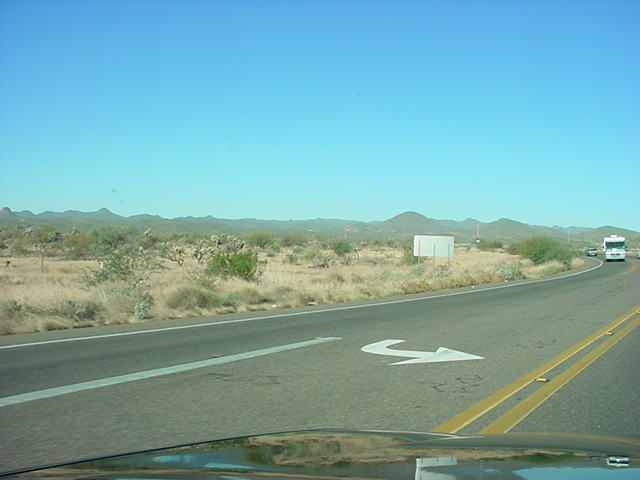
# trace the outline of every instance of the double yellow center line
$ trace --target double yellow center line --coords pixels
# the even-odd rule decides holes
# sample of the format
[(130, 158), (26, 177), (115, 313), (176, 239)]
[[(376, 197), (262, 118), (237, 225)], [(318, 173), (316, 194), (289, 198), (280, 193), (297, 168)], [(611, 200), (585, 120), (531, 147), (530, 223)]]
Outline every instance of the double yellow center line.
[(640, 324), (640, 305), (638, 305), (575, 345), (516, 380), (483, 399), (465, 410), (433, 428), (433, 432), (449, 433), (454, 434), (492, 410), (507, 399), (530, 384), (534, 381), (586, 348), (635, 316), (633, 320), (617, 332), (581, 358), (569, 368), (529, 396), (489, 425), (479, 433), (484, 434), (507, 433), (558, 390), (618, 342), (627, 334)]

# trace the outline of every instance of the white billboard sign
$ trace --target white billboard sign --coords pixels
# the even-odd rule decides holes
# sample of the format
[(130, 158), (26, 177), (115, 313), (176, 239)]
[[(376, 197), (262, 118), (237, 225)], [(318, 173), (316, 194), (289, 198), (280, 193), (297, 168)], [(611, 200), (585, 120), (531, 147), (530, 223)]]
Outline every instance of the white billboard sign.
[(418, 235), (414, 235), (414, 256), (423, 257), (441, 257), (452, 258), (454, 254), (454, 236), (440, 236)]

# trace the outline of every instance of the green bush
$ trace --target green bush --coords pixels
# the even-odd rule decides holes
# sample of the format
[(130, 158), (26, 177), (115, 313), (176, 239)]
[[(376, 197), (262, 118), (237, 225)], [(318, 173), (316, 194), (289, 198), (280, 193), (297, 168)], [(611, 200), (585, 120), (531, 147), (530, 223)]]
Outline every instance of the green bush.
[(573, 248), (568, 243), (552, 238), (541, 236), (536, 236), (510, 245), (508, 249), (509, 253), (519, 255), (530, 260), (537, 265), (551, 261), (558, 261), (569, 267), (572, 261), (577, 255)]
[(249, 281), (253, 281), (258, 279), (262, 272), (261, 267), (266, 264), (266, 261), (260, 261), (254, 252), (249, 251), (232, 254), (225, 253), (214, 255), (208, 262), (205, 269), (205, 274), (209, 276), (215, 276), (224, 278), (233, 277), (238, 277)]
[(339, 240), (334, 242), (330, 245), (330, 249), (337, 255), (341, 257), (346, 255), (352, 252), (354, 248), (351, 243), (346, 240)]

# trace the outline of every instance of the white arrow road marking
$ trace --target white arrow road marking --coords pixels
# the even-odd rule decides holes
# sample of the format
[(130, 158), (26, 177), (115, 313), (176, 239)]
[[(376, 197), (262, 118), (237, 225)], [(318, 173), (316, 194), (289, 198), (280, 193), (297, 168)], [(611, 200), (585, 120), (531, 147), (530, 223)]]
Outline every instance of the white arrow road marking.
[(175, 373), (183, 372), (205, 367), (213, 366), (267, 355), (306, 347), (338, 340), (338, 337), (319, 337), (315, 339), (291, 344), (278, 346), (242, 353), (167, 367), (133, 373), (74, 384), (0, 398), (0, 407), (8, 406), (41, 399), (103, 387)]
[(389, 365), (401, 365), (423, 363), (432, 363), (452, 361), (474, 360), (485, 359), (483, 357), (454, 350), (446, 348), (439, 347), (436, 352), (422, 351), (401, 350), (389, 349), (388, 347), (405, 341), (406, 340), (388, 339), (382, 341), (363, 346), (361, 350), (368, 353), (383, 355), (406, 357), (410, 357), (411, 359), (393, 363)]

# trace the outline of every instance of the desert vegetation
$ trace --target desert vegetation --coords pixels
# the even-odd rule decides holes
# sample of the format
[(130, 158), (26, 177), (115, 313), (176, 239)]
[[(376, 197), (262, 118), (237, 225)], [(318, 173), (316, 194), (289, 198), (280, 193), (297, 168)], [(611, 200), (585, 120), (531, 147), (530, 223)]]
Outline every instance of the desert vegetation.
[(413, 256), (410, 243), (391, 240), (357, 240), (312, 237), (299, 233), (276, 236), (261, 232), (244, 236), (189, 234), (157, 234), (130, 229), (102, 228), (85, 231), (56, 231), (52, 226), (0, 231), (0, 334), (6, 334), (162, 319), (273, 309), (403, 295), (464, 286), (547, 276), (578, 265), (575, 251), (565, 243), (544, 238), (534, 238), (506, 246), (499, 242), (457, 245), (453, 259), (418, 259)]

